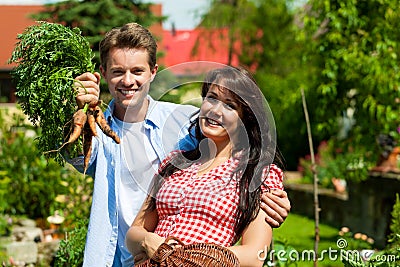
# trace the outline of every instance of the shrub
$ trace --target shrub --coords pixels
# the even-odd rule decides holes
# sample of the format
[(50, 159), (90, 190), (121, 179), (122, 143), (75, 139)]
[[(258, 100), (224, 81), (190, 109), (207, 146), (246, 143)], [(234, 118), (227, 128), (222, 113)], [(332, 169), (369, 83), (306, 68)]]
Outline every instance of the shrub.
[(54, 267), (63, 267), (76, 266), (74, 267), (82, 266), (83, 262), (83, 254), (85, 246), (86, 236), (87, 233), (88, 219), (82, 219), (77, 222), (75, 229), (70, 232), (66, 234), (66, 238), (60, 242), (60, 246), (57, 252)]
[[(315, 156), (315, 161), (319, 184), (324, 187), (328, 188), (332, 188), (332, 178), (336, 178), (343, 179), (347, 181), (359, 182), (367, 179), (369, 170), (372, 166), (369, 160), (369, 155), (366, 151), (349, 149), (349, 151), (342, 151), (335, 148), (333, 141), (323, 141), (318, 147)], [(309, 155), (305, 158), (301, 158), (299, 164), (300, 165), (298, 169), (303, 173), (304, 178), (304, 182), (313, 183), (313, 176), (311, 170), (311, 161)]]
[(14, 114), (12, 117), (11, 125), (7, 125), (3, 119), (0, 130), (2, 137), (0, 141), (0, 178), (1, 183), (0, 186), (1, 210), (3, 214), (21, 215), (23, 214), (33, 219), (45, 217), (52, 213), (52, 204), (57, 193), (66, 189), (58, 182), (62, 179), (66, 179), (67, 173), (58, 165), (54, 162), (46, 160), (43, 156), (38, 154), (33, 136), (37, 135), (37, 129), (30, 126), (21, 124), (21, 118)]
[(61, 230), (66, 232), (67, 239), (62, 241), (57, 255), (60, 266), (78, 266), (83, 259), (83, 253), (91, 202), (93, 179), (78, 172), (69, 165), (63, 166), (51, 159), (47, 159), (37, 150), (35, 137), (40, 133), (40, 129), (24, 123), (24, 117), (16, 113), (11, 115), (6, 111), (0, 110), (0, 215), (0, 235), (7, 235), (10, 231), (9, 217), (18, 216), (24, 216), (34, 219), (44, 219), (58, 211), (66, 218)]

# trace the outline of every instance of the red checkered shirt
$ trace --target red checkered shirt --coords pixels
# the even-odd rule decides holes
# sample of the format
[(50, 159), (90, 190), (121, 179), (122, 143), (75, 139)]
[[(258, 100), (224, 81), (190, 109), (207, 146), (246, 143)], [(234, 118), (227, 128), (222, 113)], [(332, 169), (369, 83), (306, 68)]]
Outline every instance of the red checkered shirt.
[[(159, 220), (155, 233), (163, 237), (173, 236), (179, 238), (184, 244), (199, 243), (215, 243), (226, 247), (233, 245), (236, 239), (234, 229), (236, 213), (239, 199), (237, 179), (231, 177), (232, 172), (237, 166), (240, 160), (231, 158), (224, 163), (218, 166), (206, 173), (198, 177), (197, 175), (200, 164), (196, 163), (185, 169), (177, 171), (167, 178), (157, 194), (156, 204)], [(264, 184), (271, 189), (283, 189), (283, 173), (281, 169), (272, 163), (270, 166), (264, 169)], [(263, 191), (269, 190), (264, 186), (262, 186)]]

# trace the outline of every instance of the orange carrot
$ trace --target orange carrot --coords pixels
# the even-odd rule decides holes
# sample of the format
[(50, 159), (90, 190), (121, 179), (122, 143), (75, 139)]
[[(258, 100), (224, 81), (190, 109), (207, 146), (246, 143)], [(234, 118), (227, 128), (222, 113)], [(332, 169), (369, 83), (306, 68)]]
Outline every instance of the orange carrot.
[(76, 111), (73, 116), (73, 123), (71, 128), (71, 132), (69, 138), (69, 140), (65, 143), (69, 144), (74, 142), (78, 139), (82, 132), (84, 126), (87, 120), (87, 116), (83, 109), (80, 109)]
[(93, 135), (93, 136), (97, 136), (96, 124), (95, 113), (94, 115), (94, 110), (93, 108), (89, 108), (87, 111), (87, 123), (88, 123)]
[(87, 124), (86, 124), (83, 130), (83, 144), (84, 162), (84, 166), (83, 164), (84, 170), (84, 174), (86, 173), (89, 163), (91, 155), (92, 144), (92, 140), (93, 134), (91, 127)]
[(100, 107), (96, 105), (95, 110), (95, 116), (96, 122), (104, 133), (108, 136), (110, 137), (118, 144), (120, 143), (120, 139), (118, 135), (112, 130), (108, 124), (106, 119)]

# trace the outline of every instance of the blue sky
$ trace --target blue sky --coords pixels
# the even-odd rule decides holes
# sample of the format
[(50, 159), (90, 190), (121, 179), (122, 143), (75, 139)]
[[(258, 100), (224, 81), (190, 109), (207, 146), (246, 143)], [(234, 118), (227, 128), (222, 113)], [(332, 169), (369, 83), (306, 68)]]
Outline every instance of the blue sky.
[(164, 29), (170, 29), (173, 22), (175, 24), (175, 28), (180, 30), (189, 29), (193, 29), (200, 21), (200, 14), (206, 12), (209, 2), (208, 0), (148, 0), (144, 0), (144, 2), (163, 3), (163, 15), (168, 16), (168, 20), (164, 24)]
[[(199, 23), (200, 19), (198, 14), (205, 12), (209, 3), (209, 0), (146, 0), (143, 0), (143, 2), (163, 3), (163, 15), (168, 16), (168, 20), (163, 25), (165, 29), (171, 29), (173, 23), (175, 24), (175, 28), (181, 30), (192, 29)], [(57, 0), (0, 0), (0, 5), (37, 5), (54, 2)]]

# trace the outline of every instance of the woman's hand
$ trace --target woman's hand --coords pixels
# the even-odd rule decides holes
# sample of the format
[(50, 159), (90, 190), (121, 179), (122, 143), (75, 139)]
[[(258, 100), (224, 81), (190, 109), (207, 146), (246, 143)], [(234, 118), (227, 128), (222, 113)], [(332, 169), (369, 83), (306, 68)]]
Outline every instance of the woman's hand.
[(79, 108), (83, 108), (86, 103), (88, 103), (93, 106), (97, 104), (99, 100), (100, 90), (100, 75), (98, 72), (92, 73), (88, 72), (80, 75), (75, 78), (74, 84), (74, 88), (77, 92), (76, 101)]
[(285, 220), (290, 212), (291, 206), (286, 192), (282, 190), (272, 190), (271, 192), (267, 192), (262, 194), (261, 199), (261, 208), (266, 214), (265, 220), (270, 226), (274, 228), (278, 228)]
[(155, 233), (149, 232), (145, 235), (142, 245), (143, 249), (145, 250), (149, 258), (152, 258), (156, 251), (163, 242), (164, 244), (165, 238), (161, 237)]

